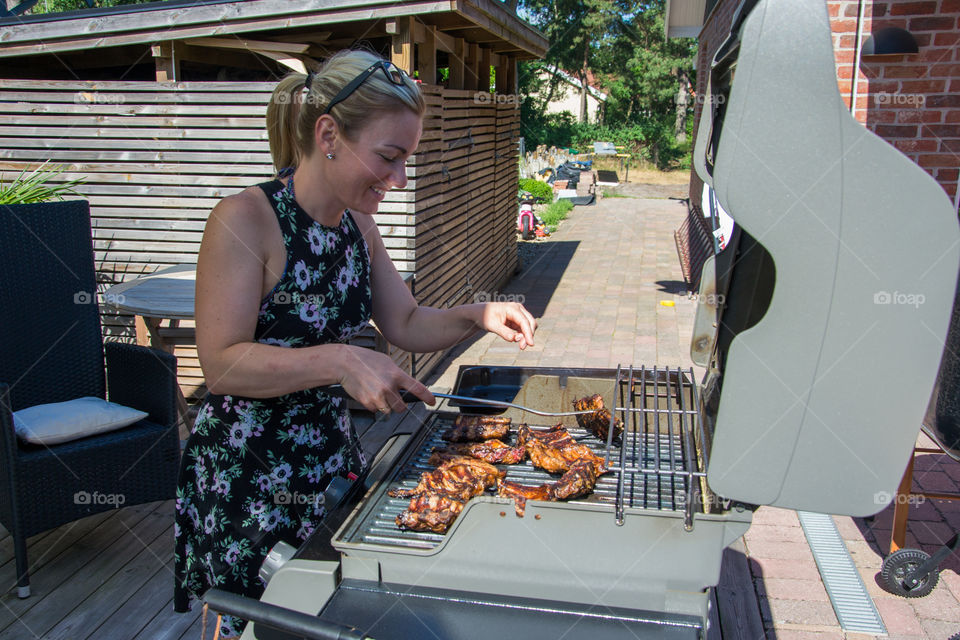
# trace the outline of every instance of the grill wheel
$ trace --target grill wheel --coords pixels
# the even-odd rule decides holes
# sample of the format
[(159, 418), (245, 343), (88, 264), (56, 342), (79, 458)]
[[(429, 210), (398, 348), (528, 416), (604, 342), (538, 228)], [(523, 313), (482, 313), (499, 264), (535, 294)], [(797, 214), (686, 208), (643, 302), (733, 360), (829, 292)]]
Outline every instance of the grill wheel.
[(916, 585), (911, 587), (906, 581), (906, 575), (931, 557), (926, 553), (916, 549), (900, 549), (888, 556), (883, 562), (881, 576), (882, 583), (888, 591), (896, 595), (909, 598), (917, 598), (926, 596), (934, 589), (939, 579), (939, 571), (935, 569), (919, 579)]

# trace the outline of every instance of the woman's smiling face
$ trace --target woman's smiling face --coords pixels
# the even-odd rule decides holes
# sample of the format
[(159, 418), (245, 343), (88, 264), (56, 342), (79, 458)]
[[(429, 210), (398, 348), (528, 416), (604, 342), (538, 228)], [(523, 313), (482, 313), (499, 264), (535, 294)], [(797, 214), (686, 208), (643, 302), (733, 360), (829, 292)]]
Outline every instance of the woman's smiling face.
[(356, 135), (355, 140), (349, 140), (341, 136), (335, 159), (331, 161), (331, 175), (337, 188), (336, 196), (342, 200), (345, 208), (369, 214), (375, 213), (386, 192), (393, 188), (403, 188), (407, 182), (405, 162), (418, 145), (422, 130), (422, 119), (414, 112), (403, 109), (397, 112), (385, 114), (374, 119)]

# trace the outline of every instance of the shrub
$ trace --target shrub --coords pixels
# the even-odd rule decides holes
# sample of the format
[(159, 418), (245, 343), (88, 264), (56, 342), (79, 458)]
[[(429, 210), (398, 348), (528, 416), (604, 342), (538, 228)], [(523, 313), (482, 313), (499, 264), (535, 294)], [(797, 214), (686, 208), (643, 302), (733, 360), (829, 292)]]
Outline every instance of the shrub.
[(562, 220), (566, 218), (568, 213), (573, 209), (574, 205), (567, 199), (559, 199), (546, 207), (539, 215), (542, 222), (547, 226), (549, 231), (554, 231), (558, 223)]
[(552, 202), (553, 198), (553, 190), (550, 184), (535, 179), (527, 178), (519, 180), (519, 190), (530, 192), (537, 202), (544, 203)]

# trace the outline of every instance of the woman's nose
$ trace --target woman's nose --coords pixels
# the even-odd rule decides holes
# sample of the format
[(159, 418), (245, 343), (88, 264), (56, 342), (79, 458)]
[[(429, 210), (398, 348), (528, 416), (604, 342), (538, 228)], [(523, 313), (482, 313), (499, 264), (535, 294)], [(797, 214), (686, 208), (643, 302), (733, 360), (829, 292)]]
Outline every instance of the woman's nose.
[(400, 164), (394, 171), (391, 180), (393, 184), (393, 188), (400, 189), (404, 188), (408, 182), (406, 174), (406, 167), (405, 162)]

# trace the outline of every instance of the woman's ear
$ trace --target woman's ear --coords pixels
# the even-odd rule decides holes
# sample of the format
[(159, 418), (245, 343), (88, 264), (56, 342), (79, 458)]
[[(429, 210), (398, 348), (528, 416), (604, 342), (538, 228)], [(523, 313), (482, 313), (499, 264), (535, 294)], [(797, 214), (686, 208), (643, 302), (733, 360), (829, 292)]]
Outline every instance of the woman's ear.
[(319, 117), (315, 123), (314, 136), (315, 147), (318, 152), (322, 154), (335, 154), (337, 143), (339, 136), (339, 128), (333, 117), (328, 114), (324, 114)]

